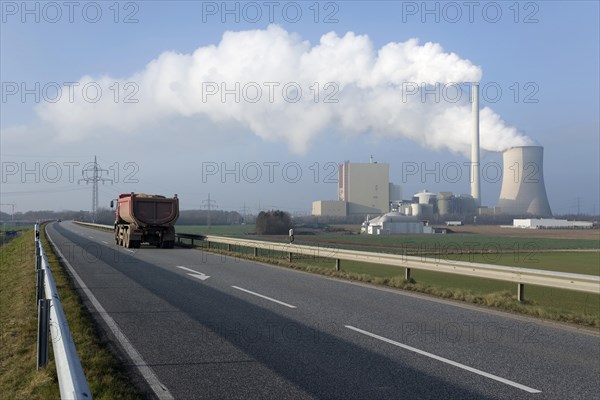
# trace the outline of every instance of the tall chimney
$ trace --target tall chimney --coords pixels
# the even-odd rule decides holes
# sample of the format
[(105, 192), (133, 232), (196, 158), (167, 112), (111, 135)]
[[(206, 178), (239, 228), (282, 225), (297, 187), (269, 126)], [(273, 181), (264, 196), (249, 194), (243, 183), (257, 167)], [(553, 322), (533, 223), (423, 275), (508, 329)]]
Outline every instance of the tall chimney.
[(472, 137), (471, 160), (471, 194), (475, 201), (476, 207), (481, 206), (480, 189), (480, 166), (479, 129), (479, 83), (475, 81), (472, 85)]

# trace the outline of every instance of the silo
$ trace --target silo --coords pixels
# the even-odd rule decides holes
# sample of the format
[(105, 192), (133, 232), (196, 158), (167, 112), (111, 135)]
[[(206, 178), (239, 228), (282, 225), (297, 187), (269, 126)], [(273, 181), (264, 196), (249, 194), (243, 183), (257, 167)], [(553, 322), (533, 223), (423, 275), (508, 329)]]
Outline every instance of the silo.
[(411, 216), (420, 216), (422, 212), (422, 205), (417, 203), (413, 203), (412, 205), (411, 203)]
[(418, 203), (421, 204), (432, 204), (432, 203), (436, 198), (436, 194), (428, 191), (426, 190), (421, 191), (423, 192), (417, 193), (413, 196), (418, 199)]
[(440, 216), (444, 216), (450, 214), (451, 206), (451, 200), (453, 196), (451, 192), (439, 192), (437, 198), (438, 213)]
[(522, 216), (526, 215), (546, 217), (552, 215), (546, 192), (543, 174), (543, 146), (522, 146), (509, 148), (503, 152), (503, 179), (499, 202), (500, 212), (504, 214)]

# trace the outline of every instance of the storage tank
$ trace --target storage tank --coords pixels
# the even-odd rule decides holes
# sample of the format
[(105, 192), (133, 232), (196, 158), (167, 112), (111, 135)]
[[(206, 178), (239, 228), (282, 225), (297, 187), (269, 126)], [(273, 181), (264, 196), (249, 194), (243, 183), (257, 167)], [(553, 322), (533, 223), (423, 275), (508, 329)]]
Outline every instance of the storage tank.
[(418, 199), (419, 204), (431, 204), (432, 200), (435, 200), (436, 196), (436, 194), (428, 191), (427, 190), (423, 190), (422, 192), (417, 193), (413, 196)]
[(507, 149), (503, 153), (503, 181), (498, 205), (502, 214), (521, 216), (527, 215), (544, 217), (552, 215), (546, 192), (543, 173), (543, 146), (521, 146)]
[(451, 192), (439, 192), (437, 198), (438, 213), (440, 216), (444, 216), (450, 214), (451, 212), (451, 203), (453, 196)]
[(422, 207), (421, 207), (422, 205), (417, 203), (413, 203), (412, 205), (411, 203), (411, 213), (408, 215), (415, 216), (419, 216), (421, 215)]

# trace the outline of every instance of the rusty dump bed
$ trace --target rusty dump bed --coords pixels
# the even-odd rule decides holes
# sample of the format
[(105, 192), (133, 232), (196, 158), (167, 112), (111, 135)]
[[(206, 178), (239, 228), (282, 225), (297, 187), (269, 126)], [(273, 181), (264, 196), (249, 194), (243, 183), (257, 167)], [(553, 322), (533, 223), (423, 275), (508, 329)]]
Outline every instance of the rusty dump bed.
[(123, 222), (137, 225), (141, 227), (152, 226), (173, 226), (179, 217), (179, 206), (177, 197), (171, 198), (167, 198), (158, 195), (136, 194), (132, 194), (119, 195), (117, 214), (117, 218), (118, 222)]

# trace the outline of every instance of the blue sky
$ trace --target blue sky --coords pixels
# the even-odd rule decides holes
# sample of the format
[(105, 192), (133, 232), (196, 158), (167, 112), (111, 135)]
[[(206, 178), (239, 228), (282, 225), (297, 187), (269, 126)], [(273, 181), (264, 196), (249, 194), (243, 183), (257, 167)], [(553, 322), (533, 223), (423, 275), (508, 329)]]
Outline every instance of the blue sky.
[[(482, 86), (492, 90), (482, 96), (482, 107), (488, 107), (507, 124), (545, 147), (544, 180), (554, 213), (576, 212), (578, 202), (582, 212), (600, 212), (599, 197), (600, 166), (599, 99), (599, 2), (475, 2), (472, 22), (464, 2), (427, 2), (428, 14), (420, 2), (287, 2), (227, 2), (229, 8), (238, 7), (239, 14), (222, 15), (221, 2), (120, 2), (118, 17), (113, 2), (77, 3), (71, 24), (67, 8), (58, 3), (62, 15), (55, 24), (48, 21), (55, 17), (55, 10), (33, 1), (26, 4), (40, 13), (23, 15), (22, 2), (2, 2), (1, 75), (3, 95), (1, 106), (2, 203), (17, 203), (17, 209), (90, 209), (91, 190), (67, 177), (66, 163), (79, 163), (74, 172), (81, 175), (81, 166), (96, 154), (113, 179), (119, 169), (119, 184), (101, 186), (101, 203), (106, 203), (120, 192), (180, 193), (183, 208), (198, 208), (209, 192), (222, 209), (240, 210), (244, 205), (251, 209), (277, 207), (300, 213), (309, 211), (311, 200), (336, 198), (336, 184), (324, 179), (332, 164), (344, 161), (367, 162), (371, 154), (379, 162), (390, 162), (391, 180), (403, 186), (404, 198), (418, 190), (468, 192), (468, 176), (455, 183), (429, 175), (425, 180), (415, 177), (402, 178), (403, 168), (414, 162), (427, 168), (468, 160), (458, 147), (415, 140), (413, 135), (369, 128), (352, 130), (332, 119), (316, 128), (303, 151), (294, 151), (295, 138), (290, 136), (323, 112), (329, 112), (327, 103), (314, 106), (306, 117), (282, 118), (279, 124), (262, 121), (270, 127), (258, 135), (253, 123), (238, 115), (213, 121), (214, 114), (184, 112), (195, 104), (187, 104), (155, 121), (151, 108), (143, 112), (148, 90), (139, 85), (139, 115), (131, 117), (128, 135), (113, 131), (103, 120), (130, 117), (129, 105), (105, 110), (100, 117), (93, 114), (101, 107), (92, 108), (68, 140), (60, 130), (68, 119), (51, 103), (28, 94), (23, 102), (19, 94), (8, 93), (16, 87), (80, 81), (87, 75), (92, 80), (133, 81), (145, 71), (146, 65), (166, 52), (187, 55), (202, 47), (219, 45), (225, 31), (266, 31), (271, 23), (316, 47), (324, 34), (333, 31), (341, 38), (349, 32), (367, 36), (374, 54), (390, 42), (401, 43), (416, 37), (421, 45), (431, 41), (480, 69)], [(483, 205), (496, 206), (500, 182), (483, 182)], [(239, 183), (234, 174), (208, 174), (215, 165), (233, 170), (240, 163)], [(492, 151), (483, 153), (482, 162), (500, 162), (501, 154)], [(279, 112), (265, 107), (260, 117), (277, 121)], [(412, 120), (434, 115), (424, 108), (423, 113), (399, 115)], [(301, 179), (283, 174), (283, 166), (303, 172)], [(34, 174), (20, 176), (23, 168), (35, 169), (40, 164), (39, 183)], [(259, 165), (263, 176), (255, 181), (249, 174)], [(447, 138), (436, 136), (436, 141), (454, 141), (459, 133), (449, 133)], [(137, 181), (123, 182), (123, 174), (133, 172)], [(350, 102), (342, 89), (339, 106), (344, 107)], [(103, 10), (98, 22), (91, 24), (96, 8)], [(56, 164), (60, 165), (61, 179), (52, 179)], [(255, 7), (261, 8), (262, 17), (253, 23)], [(326, 67), (337, 68), (333, 60), (319, 60)], [(272, 22), (268, 18), (269, 4), (275, 4)], [(291, 22), (297, 9), (303, 11), (297, 22)], [(268, 180), (269, 165), (273, 165), (274, 178)], [(297, 74), (305, 73), (298, 66), (290, 65)], [(494, 88), (503, 90), (495, 102)], [(124, 23), (127, 14), (138, 22)], [(153, 121), (145, 125), (135, 118)], [(238, 50), (253, 52), (252, 46)], [(330, 13), (331, 22), (323, 22)], [(277, 55), (259, 54), (263, 58)], [(407, 124), (406, 119), (394, 123)]]

